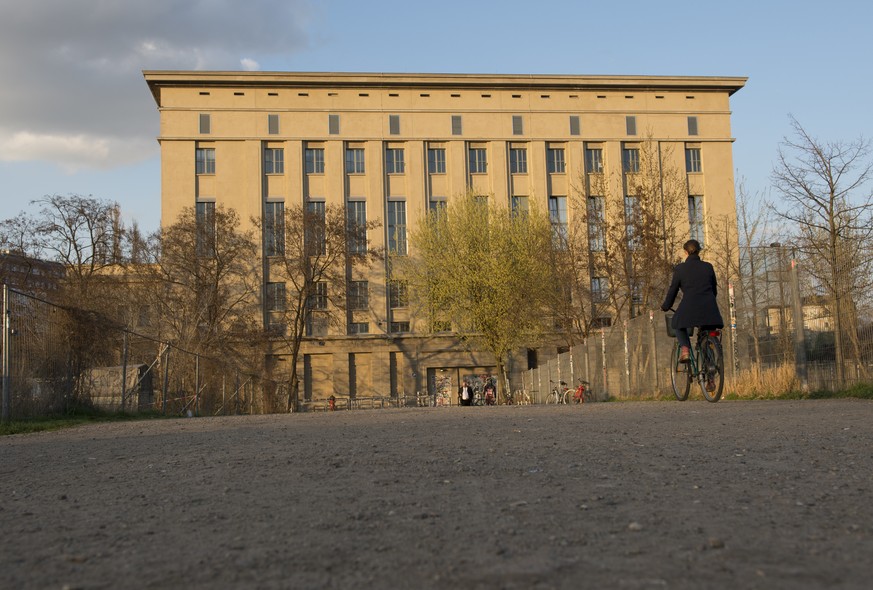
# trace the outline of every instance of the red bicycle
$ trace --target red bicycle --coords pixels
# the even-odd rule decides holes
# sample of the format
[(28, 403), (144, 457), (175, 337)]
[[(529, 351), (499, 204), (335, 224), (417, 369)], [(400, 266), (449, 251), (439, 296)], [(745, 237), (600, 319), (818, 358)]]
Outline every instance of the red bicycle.
[(576, 404), (580, 404), (586, 401), (590, 401), (590, 399), (586, 399), (587, 397), (586, 391), (588, 390), (586, 386), (590, 386), (589, 382), (580, 379), (579, 384), (575, 391), (573, 395), (573, 400)]

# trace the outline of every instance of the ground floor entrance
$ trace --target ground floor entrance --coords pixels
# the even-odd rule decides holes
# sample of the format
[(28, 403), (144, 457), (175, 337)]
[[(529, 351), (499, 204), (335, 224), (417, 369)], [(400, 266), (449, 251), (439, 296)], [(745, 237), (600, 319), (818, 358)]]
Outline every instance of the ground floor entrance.
[(432, 405), (441, 406), (458, 405), (458, 389), (465, 380), (473, 389), (475, 395), (474, 399), (484, 400), (484, 392), (486, 385), (490, 384), (494, 386), (495, 394), (497, 398), (498, 387), (495, 367), (436, 367), (427, 369), (427, 389)]

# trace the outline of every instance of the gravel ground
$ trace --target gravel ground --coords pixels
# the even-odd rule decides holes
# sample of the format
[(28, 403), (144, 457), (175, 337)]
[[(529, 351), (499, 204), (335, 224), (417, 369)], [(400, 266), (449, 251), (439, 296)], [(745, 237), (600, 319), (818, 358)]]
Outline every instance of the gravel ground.
[(640, 588), (870, 588), (873, 571), (873, 402), (836, 400), (791, 402), (664, 402), (587, 404), (582, 407), (487, 407), (407, 409), (111, 423), (0, 439), (0, 587), (9, 588)]

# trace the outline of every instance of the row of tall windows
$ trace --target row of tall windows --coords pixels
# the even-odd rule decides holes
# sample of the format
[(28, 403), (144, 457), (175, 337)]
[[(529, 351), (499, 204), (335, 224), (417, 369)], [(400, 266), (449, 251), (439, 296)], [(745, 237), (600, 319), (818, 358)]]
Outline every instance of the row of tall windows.
[[(214, 147), (198, 147), (195, 151), (195, 172), (199, 175), (216, 174), (216, 156)], [(304, 169), (307, 174), (325, 174), (325, 159), (324, 148), (313, 147), (304, 149)], [(284, 152), (283, 148), (267, 147), (264, 151), (264, 174), (285, 174)], [(365, 150), (361, 148), (347, 148), (345, 152), (345, 170), (347, 174), (365, 174)], [(427, 169), (429, 174), (446, 174), (446, 148), (427, 148)], [(404, 148), (390, 147), (385, 152), (387, 174), (405, 174)], [(562, 174), (566, 172), (565, 149), (549, 147), (546, 152), (547, 172), (551, 174)], [(471, 147), (468, 152), (470, 174), (487, 174), (487, 149), (482, 147)], [(515, 174), (527, 174), (527, 149), (523, 147), (511, 147), (509, 153), (510, 173)], [(640, 169), (640, 148), (628, 147), (622, 149), (622, 169), (624, 173), (638, 173)], [(585, 148), (585, 171), (591, 173), (603, 173), (603, 148)], [(701, 147), (687, 147), (685, 151), (686, 173), (702, 173)]]

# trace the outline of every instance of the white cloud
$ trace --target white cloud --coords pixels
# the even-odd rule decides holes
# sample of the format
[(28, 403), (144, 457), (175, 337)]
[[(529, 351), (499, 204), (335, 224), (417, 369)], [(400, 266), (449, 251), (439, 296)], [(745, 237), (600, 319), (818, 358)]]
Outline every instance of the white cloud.
[(40, 160), (56, 162), (65, 172), (72, 173), (84, 168), (106, 169), (131, 163), (154, 154), (157, 149), (154, 140), (145, 141), (141, 138), (114, 138), (85, 134), (65, 135), (32, 133), (28, 131), (22, 131), (7, 135), (0, 135), (0, 161), (23, 161)]
[(4, 85), (0, 97), (0, 161), (50, 160), (67, 169), (112, 167), (152, 156), (156, 148), (154, 138), (158, 133), (158, 113), (140, 72), (145, 69), (260, 69), (259, 59), (290, 54), (307, 46), (306, 30), (316, 0), (250, 0), (243, 4), (228, 0), (153, 0), (135, 3), (118, 0), (78, 0), (74, 2), (55, 0), (0, 0), (0, 76)]
[(260, 66), (258, 62), (252, 59), (248, 58), (243, 58), (240, 62), (244, 70), (249, 71), (256, 71), (260, 70)]

